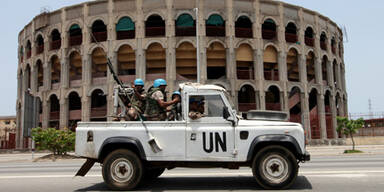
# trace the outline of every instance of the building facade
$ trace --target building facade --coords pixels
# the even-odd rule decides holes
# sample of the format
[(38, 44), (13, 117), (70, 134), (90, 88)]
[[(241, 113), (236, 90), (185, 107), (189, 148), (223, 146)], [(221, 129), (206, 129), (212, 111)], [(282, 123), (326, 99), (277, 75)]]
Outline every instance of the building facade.
[[(283, 2), (266, 0), (98, 0), (72, 6), (36, 16), (19, 34), (19, 47), (17, 115), (17, 147), (21, 148), (26, 141), (27, 117), (31, 102), (26, 102), (26, 98), (31, 96), (37, 99), (33, 102), (38, 116), (37, 124), (43, 127), (73, 128), (78, 121), (98, 121), (111, 120), (113, 111), (113, 88), (115, 84), (107, 68), (106, 56), (111, 60), (119, 76), (124, 82), (129, 83), (136, 78), (144, 79), (148, 88), (157, 77), (167, 79), (169, 91), (177, 90), (179, 83), (198, 80), (202, 83), (220, 85), (229, 91), (240, 113), (253, 109), (287, 111), (290, 115), (290, 121), (302, 123), (310, 140), (315, 143), (336, 142), (339, 137), (336, 131), (336, 115), (343, 116), (347, 114), (347, 96), (345, 84), (345, 66), (343, 56), (343, 35), (341, 29), (330, 19), (313, 11)], [(200, 69), (198, 74), (196, 65), (198, 57)], [(199, 45), (199, 56), (195, 51)], [(198, 14), (194, 8), (198, 8)]]
[(16, 144), (16, 116), (1, 116), (0, 119), (0, 149), (14, 149)]

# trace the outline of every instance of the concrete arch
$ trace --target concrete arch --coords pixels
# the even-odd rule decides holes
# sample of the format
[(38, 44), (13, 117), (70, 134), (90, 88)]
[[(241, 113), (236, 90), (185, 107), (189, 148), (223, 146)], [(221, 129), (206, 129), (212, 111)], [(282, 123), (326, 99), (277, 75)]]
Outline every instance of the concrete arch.
[(114, 20), (114, 24), (116, 25), (120, 20), (121, 19), (125, 17), (127, 17), (131, 19), (133, 23), (134, 21), (134, 24), (137, 20), (135, 16), (131, 14), (125, 12), (122, 14), (120, 14), (116, 16)]
[(267, 92), (269, 88), (273, 86), (277, 87), (280, 92), (284, 91), (283, 90), (282, 88), (279, 84), (275, 83), (269, 83), (267, 84), (266, 85), (264, 91)]
[(222, 18), (225, 22), (226, 20), (225, 16), (222, 15), (226, 15), (225, 14), (218, 11), (212, 11), (210, 12), (209, 13), (205, 15), (204, 19), (207, 20), (208, 20), (210, 16), (216, 14), (222, 17)]
[(320, 29), (321, 32), (319, 33), (319, 37), (322, 36), (320, 35), (324, 33), (326, 36), (326, 40), (327, 40), (331, 39), (329, 37), (329, 32), (328, 34), (327, 30), (323, 29)]
[(107, 50), (104, 49), (104, 46), (100, 46), (96, 44), (94, 45), (89, 49), (88, 54), (88, 55), (92, 55), (92, 54), (97, 48), (101, 48), (107, 55)]
[(330, 61), (329, 57), (330, 58), (328, 54), (329, 53), (323, 53), (321, 57), (321, 60), (323, 60), (325, 56), (327, 59), (327, 61)]
[(60, 57), (57, 53), (53, 53), (48, 56), (48, 59), (49, 57), (48, 61), (50, 64), (52, 59), (55, 55), (56, 56), (59, 58), (60, 61)]
[(165, 43), (159, 40), (152, 40), (148, 42), (147, 43), (144, 48), (144, 50), (147, 50), (150, 45), (154, 43), (159, 43), (165, 50), (167, 46), (166, 47)]
[(237, 87), (239, 88), (234, 91), (238, 91), (241, 90), (242, 87), (247, 85), (252, 87), (254, 90), (255, 92), (257, 89), (253, 83), (249, 82), (245, 82), (241, 83), (239, 87)]
[(148, 19), (149, 17), (153, 15), (157, 15), (161, 17), (162, 19), (162, 20), (166, 21), (166, 17), (163, 13), (156, 11), (152, 11), (148, 13), (147, 13), (144, 18), (144, 24)]
[(44, 60), (42, 55), (41, 54), (37, 56), (38, 57), (33, 58), (33, 61), (31, 65), (34, 67), (35, 67), (38, 60), (40, 60), (42, 63), (43, 64), (45, 63), (43, 62)]
[(304, 93), (304, 89), (302, 85), (296, 84), (294, 85), (289, 85), (288, 87), (288, 91), (291, 92), (294, 88), (298, 88), (300, 91), (300, 93)]
[(298, 45), (294, 44), (293, 44), (289, 46), (286, 51), (287, 53), (292, 49), (294, 49), (298, 54), (302, 54), (302, 52)]
[(261, 19), (262, 23), (260, 24), (262, 24), (268, 19), (270, 19), (274, 21), (276, 26), (276, 27), (280, 26), (280, 24), (279, 19), (277, 19), (272, 16), (264, 16), (262, 20)]
[(325, 96), (328, 91), (332, 97), (333, 96), (333, 92), (331, 88), (329, 87), (325, 87), (323, 91), (325, 92), (323, 92)]
[(50, 99), (50, 97), (54, 95), (58, 98), (58, 99), (60, 103), (60, 96), (59, 98), (60, 93), (59, 95), (59, 90), (55, 90), (57, 91), (52, 91), (52, 92), (48, 94), (45, 100), (47, 103)]
[(318, 87), (314, 86), (310, 86), (308, 90), (308, 94), (309, 94), (315, 89), (319, 95), (320, 93), (321, 95), (321, 91)]
[(312, 48), (311, 48), (307, 50), (305, 56), (306, 54), (306, 56), (310, 54), (308, 53), (312, 53), (315, 57), (318, 57), (318, 55), (317, 55), (315, 50)]
[(293, 23), (296, 27), (297, 31), (301, 30), (300, 29), (300, 25), (297, 24), (297, 21), (290, 19), (284, 21), (284, 25), (286, 28), (289, 23)]
[(104, 95), (108, 95), (108, 92), (104, 89), (106, 88), (100, 87), (95, 87), (91, 89), (90, 89), (87, 94), (88, 97), (92, 96), (92, 94), (95, 90), (100, 89), (102, 92), (103, 90)]
[(234, 22), (236, 22), (240, 17), (245, 16), (253, 23), (255, 22), (254, 16), (253, 18), (250, 14), (243, 12), (242, 12), (238, 14), (235, 19)]
[(305, 26), (304, 33), (306, 31), (309, 26), (312, 30), (314, 35), (316, 35), (317, 34), (316, 29), (314, 26), (315, 25), (310, 24), (306, 24)]
[(207, 44), (206, 48), (210, 46), (212, 44), (216, 42), (221, 43), (219, 44), (223, 45), (224, 48), (227, 48), (226, 44), (224, 44), (226, 43), (218, 39), (214, 39), (212, 40), (208, 42), (207, 42), (206, 46)]
[(82, 98), (82, 92), (75, 88), (71, 88), (73, 89), (69, 89), (66, 93), (64, 98), (67, 99), (68, 99), (70, 94), (74, 92), (77, 93), (80, 98)]
[(38, 36), (41, 35), (44, 41), (45, 44), (47, 38), (46, 33), (45, 35), (42, 31), (38, 31), (38, 33), (37, 31), (34, 37), (34, 42), (36, 43)]
[(77, 19), (75, 20), (74, 20), (67, 24), (65, 28), (66, 31), (64, 32), (68, 33), (70, 31), (70, 27), (76, 24), (79, 25), (79, 26), (83, 33), (83, 28), (84, 24), (82, 20), (78, 19)]
[[(109, 20), (103, 16), (98, 15), (98, 16), (91, 17), (88, 21), (87, 26), (88, 28), (92, 28), (92, 24), (93, 25), (95, 21), (99, 20), (103, 21), (104, 25), (108, 26), (108, 23), (109, 25)], [(108, 28), (107, 26), (107, 31), (108, 29)], [(91, 33), (91, 30), (90, 31)]]
[(265, 44), (263, 50), (264, 52), (267, 48), (267, 47), (271, 46), (276, 49), (277, 52), (280, 52), (281, 51), (279, 47), (274, 43), (272, 42), (268, 42), (270, 43)]
[(195, 13), (189, 10), (181, 10), (183, 11), (179, 11), (175, 14), (174, 18), (175, 22), (179, 17), (180, 16), (184, 14), (186, 14), (190, 15), (195, 21), (196, 19)]
[(126, 45), (131, 47), (133, 49), (131, 50), (136, 50), (136, 49), (131, 42), (125, 41), (126, 42), (121, 42), (115, 46), (114, 52), (118, 52), (120, 49), (122, 47)]
[(82, 49), (80, 49), (77, 47), (71, 47), (71, 49), (69, 50), (67, 55), (65, 55), (69, 58), (72, 53), (76, 52), (80, 54), (82, 56), (83, 56), (82, 51)]
[(252, 43), (252, 41), (248, 39), (243, 40), (238, 42), (237, 43), (234, 48), (236, 49), (240, 47), (241, 45), (245, 44), (249, 46), (254, 50), (256, 50), (256, 47), (254, 43)]
[(178, 41), (176, 45), (176, 49), (179, 48), (180, 45), (184, 43), (188, 43), (192, 44), (196, 49), (196, 46), (195, 41), (194, 41), (190, 39), (183, 39), (179, 41)]
[(51, 35), (54, 30), (58, 30), (58, 31), (62, 37), (62, 30), (60, 26), (61, 25), (55, 24), (57, 25), (50, 26), (50, 27), (48, 31), (47, 37), (51, 38)]

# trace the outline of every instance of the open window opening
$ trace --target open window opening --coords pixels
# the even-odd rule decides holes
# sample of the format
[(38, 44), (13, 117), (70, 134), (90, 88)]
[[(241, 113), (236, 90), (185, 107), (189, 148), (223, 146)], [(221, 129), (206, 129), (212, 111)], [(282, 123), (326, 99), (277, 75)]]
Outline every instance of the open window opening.
[(91, 121), (106, 121), (107, 119), (107, 101), (106, 96), (102, 90), (98, 89), (97, 89), (93, 91), (91, 97)]
[(117, 40), (130, 39), (136, 38), (135, 37), (135, 25), (131, 18), (127, 17), (124, 17), (120, 19), (116, 25)]
[(256, 110), (257, 108), (256, 99), (256, 95), (255, 91), (253, 87), (249, 85), (245, 85), (241, 87), (238, 93), (238, 108), (240, 112), (247, 112), (251, 110)]
[(175, 26), (176, 36), (196, 36), (196, 23), (192, 16), (188, 14), (181, 14), (177, 19), (175, 22)]
[(320, 38), (320, 45), (321, 49), (326, 51), (327, 49), (327, 37), (325, 33), (326, 32), (322, 32)]
[(43, 86), (44, 86), (44, 70), (43, 65), (41, 61), (42, 60), (38, 60), (36, 64), (37, 68), (37, 88), (38, 90), (36, 91), (41, 91)]
[(311, 139), (320, 139), (320, 124), (318, 110), (318, 106), (317, 99), (318, 93), (316, 89), (313, 89), (310, 93), (309, 98), (309, 102), (310, 120), (310, 125), (311, 135)]
[(57, 96), (55, 95), (51, 95), (49, 100), (50, 106), (49, 124), (50, 129), (51, 128), (54, 128), (59, 129), (60, 111), (60, 104)]
[(28, 59), (31, 57), (32, 53), (31, 43), (28, 39), (26, 46), (26, 50), (27, 58)]
[(296, 82), (300, 82), (300, 72), (298, 62), (298, 53), (295, 48), (294, 50), (293, 48), (291, 49), (290, 49), (287, 55), (287, 73), (288, 81)]
[(160, 78), (165, 79), (166, 75), (166, 52), (165, 48), (163, 48), (161, 44), (157, 43), (152, 43), (148, 48), (146, 52), (146, 79), (149, 80), (153, 80), (158, 79)]
[(235, 23), (235, 36), (239, 38), (253, 38), (252, 22), (251, 21), (247, 16), (240, 16)]
[(315, 83), (316, 79), (315, 78), (316, 75), (315, 70), (315, 57), (313, 53), (314, 52), (309, 52), (306, 57), (306, 63), (307, 79), (308, 83)]
[(321, 68), (322, 72), (322, 77), (323, 85), (329, 85), (328, 82), (329, 84), (328, 79), (328, 73), (327, 71), (328, 59), (325, 55), (322, 60)]
[(305, 43), (308, 47), (309, 46), (313, 47), (314, 45), (314, 33), (312, 28), (311, 27), (307, 27), (305, 31)]
[(264, 76), (265, 80), (279, 81), (278, 61), (277, 51), (273, 46), (269, 46), (265, 49), (264, 54), (263, 60), (264, 70)]
[(185, 43), (180, 44), (178, 48), (176, 48), (176, 79), (179, 80), (186, 80), (184, 81), (191, 80), (196, 80), (197, 78), (197, 72), (196, 53), (196, 49), (192, 44), (188, 42), (183, 42)]
[(265, 94), (266, 94), (265, 96), (266, 110), (277, 111), (281, 111), (282, 109), (280, 95), (280, 91), (278, 87), (274, 86), (270, 86)]
[(165, 22), (161, 16), (157, 15), (151, 15), (145, 22), (145, 36), (148, 37), (160, 37), (165, 36)]
[(118, 75), (121, 80), (125, 83), (131, 82), (134, 80), (136, 73), (136, 58), (135, 51), (128, 45), (124, 45), (119, 49), (118, 54), (118, 59), (117, 57), (118, 63)]
[(51, 80), (52, 88), (58, 88), (58, 84), (60, 83), (61, 75), (61, 66), (60, 59), (56, 55), (51, 58)]
[(77, 52), (72, 52), (69, 59), (69, 79), (70, 87), (79, 87), (81, 86), (82, 74), (82, 60), (81, 55)]
[(82, 106), (81, 99), (78, 94), (77, 92), (71, 92), (68, 97), (68, 103), (69, 117), (68, 128), (73, 131), (75, 131), (77, 126), (77, 122), (81, 121), (81, 117), (82, 111), (81, 113)]
[(297, 29), (296, 25), (294, 23), (290, 22), (286, 27), (285, 32), (285, 36), (286, 42), (290, 43), (294, 43), (298, 42)]
[(301, 93), (299, 88), (298, 87), (294, 87), (289, 93), (289, 99), (288, 101), (290, 117), (290, 122), (302, 123), (301, 114), (302, 116), (301, 99)]
[(207, 78), (210, 79), (225, 79), (226, 77), (226, 52), (225, 48), (221, 43), (215, 42), (214, 41), (207, 49)]
[(327, 138), (329, 139), (333, 139), (334, 138), (333, 125), (333, 116), (331, 107), (330, 103), (332, 99), (330, 91), (327, 91), (324, 98), (325, 109), (326, 125)]
[(51, 34), (51, 43), (50, 50), (55, 50), (60, 49), (61, 45), (61, 36), (60, 32), (56, 29), (54, 29)]
[(97, 43), (98, 42), (102, 42), (106, 41), (108, 36), (107, 31), (107, 27), (102, 20), (97, 20), (93, 23), (92, 28), (92, 33), (93, 37), (91, 37), (91, 42), (94, 43), (96, 38)]
[(247, 44), (243, 44), (239, 46), (239, 47), (236, 51), (236, 57), (237, 75), (237, 79), (246, 79), (251, 80), (255, 79), (254, 70), (254, 63), (253, 52), (252, 48), (248, 45)]
[(206, 22), (206, 36), (219, 37), (224, 37), (226, 36), (225, 23), (225, 22), (221, 16), (217, 14), (214, 14), (210, 16)]
[(274, 21), (275, 20), (270, 19), (266, 19), (262, 25), (262, 38), (266, 40), (275, 40), (277, 37), (277, 33), (276, 31), (277, 27)]
[(92, 79), (95, 84), (95, 78), (103, 78), (107, 76), (107, 59), (105, 55), (106, 55), (103, 49), (99, 47), (95, 49), (92, 54)]
[(69, 45), (72, 46), (77, 46), (82, 44), (82, 31), (79, 25), (75, 24), (71, 26), (69, 30)]
[(43, 53), (44, 51), (44, 40), (42, 36), (43, 35), (38, 35), (36, 41), (36, 45), (37, 45), (36, 49), (36, 53), (37, 55)]

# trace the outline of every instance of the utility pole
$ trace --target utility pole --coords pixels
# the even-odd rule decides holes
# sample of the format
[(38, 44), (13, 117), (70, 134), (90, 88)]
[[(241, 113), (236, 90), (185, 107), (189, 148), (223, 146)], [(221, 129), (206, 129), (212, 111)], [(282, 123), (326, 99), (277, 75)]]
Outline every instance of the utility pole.
[(196, 48), (197, 52), (196, 54), (197, 70), (197, 83), (200, 83), (200, 53), (199, 49), (200, 51), (199, 40), (199, 12), (198, 8), (194, 8), (194, 9), (196, 16)]

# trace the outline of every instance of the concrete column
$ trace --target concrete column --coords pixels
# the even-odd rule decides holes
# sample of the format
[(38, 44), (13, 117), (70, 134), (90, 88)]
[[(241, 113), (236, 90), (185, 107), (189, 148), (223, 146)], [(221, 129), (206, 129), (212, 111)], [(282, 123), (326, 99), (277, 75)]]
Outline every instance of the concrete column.
[(337, 139), (338, 138), (338, 134), (336, 128), (337, 130), (337, 118), (336, 120), (337, 115), (336, 102), (335, 95), (332, 95), (330, 98), (330, 104), (332, 115), (332, 121), (333, 131), (334, 139)]
[(197, 22), (199, 26), (199, 30), (197, 33), (197, 34), (199, 37), (199, 57), (200, 63), (198, 63), (200, 66), (200, 77), (196, 77), (200, 79), (200, 83), (204, 84), (207, 80), (207, 53), (206, 36), (206, 32), (204, 15), (205, 11), (204, 1), (200, 0), (199, 0), (196, 2), (198, 9), (199, 7), (199, 13), (200, 13), (197, 18)]
[(82, 121), (90, 121), (91, 109), (91, 98), (89, 96), (85, 95), (83, 95), (82, 100)]
[(279, 80), (282, 81), (286, 82), (288, 81), (287, 78), (287, 53), (283, 51), (279, 51), (278, 54), (278, 64), (279, 76)]
[(306, 138), (309, 139), (310, 137), (310, 123), (309, 106), (309, 95), (305, 92), (306, 93), (301, 93), (301, 105), (302, 113), (301, 111), (302, 124), (304, 129), (306, 133)]
[(50, 113), (50, 101), (46, 99), (43, 98), (42, 105), (42, 128), (46, 129), (46, 127), (47, 129), (49, 125)]
[(63, 58), (62, 56), (61, 63), (61, 76), (60, 74), (61, 78), (60, 82), (61, 84), (61, 88), (69, 88), (69, 57), (65, 56)]
[(37, 82), (38, 84), (37, 80), (38, 76), (37, 77), (38, 73), (37, 70), (37, 66), (33, 67), (31, 67), (31, 73), (30, 71), (31, 77), (30, 76), (31, 89), (31, 93), (35, 94), (36, 92), (37, 94), (38, 87)]
[(82, 62), (83, 65), (82, 74), (83, 79), (82, 77), (83, 84), (87, 85), (87, 86), (91, 85), (92, 81), (92, 73), (91, 75), (92, 69), (92, 55), (87, 53), (88, 52), (84, 52), (82, 58), (83, 61)]
[(289, 111), (288, 101), (289, 97), (288, 99), (288, 94), (287, 94), (288, 92), (284, 90), (280, 90), (280, 95), (281, 111), (283, 111), (288, 112), (289, 115)]
[(50, 61), (47, 61), (44, 65), (44, 73), (43, 71), (44, 75), (44, 86), (43, 90), (46, 91), (51, 89), (52, 85), (51, 77), (52, 79), (51, 72), (51, 68), (52, 66)]
[(298, 56), (298, 62), (299, 70), (300, 82), (304, 84), (307, 84), (307, 75), (306, 60), (306, 56), (305, 54), (301, 54), (299, 55)]
[(337, 85), (336, 89), (342, 89), (341, 80), (341, 72), (340, 67), (341, 67), (339, 63), (337, 65), (336, 71), (337, 69), (336, 73), (337, 77), (336, 82), (337, 80)]
[(326, 65), (327, 70), (328, 78), (327, 76), (328, 86), (335, 87), (334, 84), (334, 78), (336, 78), (332, 75), (334, 74), (333, 71), (333, 62), (329, 60), (327, 62), (327, 67)]
[[(204, 44), (204, 46), (200, 44), (200, 76), (201, 74), (200, 79), (200, 81), (203, 85), (207, 80), (207, 48)], [(205, 41), (200, 41), (203, 42)]]
[[(146, 62), (145, 61), (145, 49), (144, 51), (138, 43), (138, 48), (135, 52), (136, 60), (135, 67), (136, 65), (136, 78), (140, 78), (144, 80), (144, 81), (146, 80), (145, 77)], [(141, 43), (140, 44), (141, 46)]]
[(60, 129), (68, 128), (69, 111), (68, 99), (67, 99), (62, 96), (60, 99), (60, 108), (59, 125)]
[(316, 84), (322, 84), (322, 79), (323, 79), (322, 75), (321, 66), (321, 59), (319, 57), (315, 57), (315, 74)]
[(175, 82), (176, 78), (176, 50), (174, 46), (175, 45), (173, 41), (174, 41), (174, 39), (170, 39), (168, 40), (173, 42), (169, 44), (168, 43), (168, 47), (166, 50), (167, 57), (166, 58), (166, 81), (169, 82), (167, 87), (170, 92), (173, 92), (175, 89), (175, 84), (170, 82)]
[(324, 95), (320, 93), (320, 94), (317, 95), (318, 110), (319, 114), (320, 128), (320, 139), (324, 140), (327, 139), (326, 125), (325, 110)]

